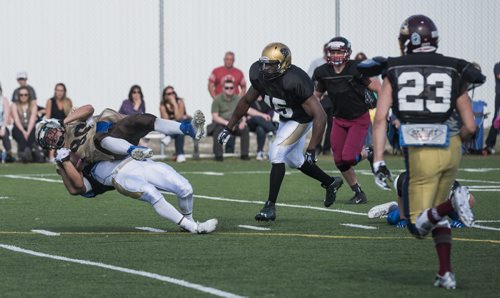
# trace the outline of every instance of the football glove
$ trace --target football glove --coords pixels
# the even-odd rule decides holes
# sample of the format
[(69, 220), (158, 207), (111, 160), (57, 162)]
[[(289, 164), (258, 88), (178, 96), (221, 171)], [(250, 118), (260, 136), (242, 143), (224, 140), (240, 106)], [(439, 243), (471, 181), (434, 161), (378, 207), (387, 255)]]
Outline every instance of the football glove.
[(391, 188), (389, 183), (387, 182), (392, 182), (391, 174), (389, 170), (386, 166), (384, 161), (373, 162), (373, 168), (375, 179), (375, 181), (376, 185), (385, 190), (390, 190)]
[(305, 159), (305, 161), (312, 165), (313, 164), (315, 164), (317, 162), (316, 153), (314, 149), (312, 150), (307, 150), (304, 155)]
[(222, 145), (227, 143), (231, 135), (231, 132), (227, 126), (219, 133), (219, 134), (217, 138), (217, 142)]
[(62, 164), (65, 161), (71, 160), (70, 159), (71, 150), (66, 148), (61, 148), (57, 150), (57, 154), (56, 155), (55, 160), (58, 164)]

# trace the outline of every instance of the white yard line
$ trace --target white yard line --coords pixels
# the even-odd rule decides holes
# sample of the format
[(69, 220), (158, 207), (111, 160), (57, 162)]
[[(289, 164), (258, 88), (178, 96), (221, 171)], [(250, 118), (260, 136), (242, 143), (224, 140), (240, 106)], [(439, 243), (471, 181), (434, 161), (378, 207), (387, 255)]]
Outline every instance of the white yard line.
[(355, 228), (368, 229), (372, 230), (374, 229), (378, 229), (377, 227), (371, 226), (362, 225), (349, 223), (342, 223), (339, 225), (346, 226)]
[(478, 223), (496, 223), (500, 222), (500, 220), (476, 220), (473, 222)]
[(173, 284), (221, 297), (237, 298), (242, 296), (227, 292), (217, 289), (193, 283), (187, 281), (149, 272), (131, 269), (92, 261), (70, 258), (38, 252), (11, 245), (1, 244), (0, 242), (0, 248), (3, 248), (12, 251), (45, 258), (91, 266), (107, 269), (140, 276)]
[(164, 230), (155, 228), (147, 227), (135, 227), (135, 229), (140, 230), (152, 232), (159, 233), (164, 233), (168, 231)]
[(5, 200), (12, 199), (12, 200), (15, 198), (5, 197), (0, 197), (0, 200)]
[(267, 231), (272, 229), (269, 228), (260, 227), (248, 225), (238, 225), (238, 227), (246, 229), (262, 231)]
[(47, 236), (60, 236), (60, 233), (52, 232), (47, 230), (35, 229), (30, 230), (35, 233), (41, 234)]
[(500, 228), (498, 228), (486, 226), (475, 224), (471, 227), (480, 229), (489, 230), (500, 231)]

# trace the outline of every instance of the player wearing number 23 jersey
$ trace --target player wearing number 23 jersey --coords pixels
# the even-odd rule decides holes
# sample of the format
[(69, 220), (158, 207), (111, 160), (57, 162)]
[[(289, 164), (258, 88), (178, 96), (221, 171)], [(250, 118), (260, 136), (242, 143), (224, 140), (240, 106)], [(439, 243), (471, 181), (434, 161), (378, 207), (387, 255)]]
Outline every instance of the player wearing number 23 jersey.
[[(280, 123), (274, 140), (270, 145), (269, 154), (272, 165), (268, 199), (263, 209), (256, 215), (254, 219), (266, 221), (274, 220), (276, 216), (275, 205), (282, 181), (285, 175), (285, 165), (298, 169), (307, 175), (319, 181), (326, 190), (325, 205), (330, 206), (335, 199), (337, 189), (342, 185), (342, 179), (329, 176), (316, 165), (315, 149), (323, 134), (326, 122), (326, 115), (319, 101), (313, 94), (313, 85), (308, 75), (301, 69), (291, 64), (291, 53), (289, 48), (281, 43), (271, 43), (265, 47), (259, 60), (251, 66), (249, 76), (252, 85), (247, 92), (240, 100), (227, 126), (218, 136), (218, 142), (223, 143), (229, 136), (239, 119), (245, 115), (249, 108), (250, 104), (262, 96), (264, 102), (280, 115)], [(312, 135), (304, 157), (303, 150), (305, 143), (305, 135), (312, 128)]]
[[(388, 59), (381, 94), (378, 101), (373, 133), (374, 145), (374, 160), (373, 167), (377, 184), (382, 186), (390, 179), (390, 173), (383, 159), (388, 112), (391, 107), (401, 122), (400, 131), (407, 175), (403, 182), (402, 193), (404, 210), (410, 232), (418, 238), (422, 238), (431, 232), (439, 261), (439, 268), (434, 285), (450, 289), (456, 288), (455, 276), (451, 270), (451, 229), (446, 217), (453, 211), (457, 212), (462, 222), (467, 226), (471, 226), (473, 222), (473, 215), (469, 205), (469, 195), (467, 189), (462, 188), (456, 189), (452, 200), (447, 200), (447, 194), (455, 179), (461, 157), (461, 140), (469, 138), (476, 130), (471, 104), (467, 89), (470, 84), (480, 84), (486, 79), (472, 64), (460, 59), (448, 57), (435, 53), (438, 47), (438, 30), (431, 18), (421, 15), (414, 15), (406, 19), (401, 26), (399, 38), (402, 56)], [(456, 109), (464, 125), (457, 131), (450, 134), (452, 114)]]

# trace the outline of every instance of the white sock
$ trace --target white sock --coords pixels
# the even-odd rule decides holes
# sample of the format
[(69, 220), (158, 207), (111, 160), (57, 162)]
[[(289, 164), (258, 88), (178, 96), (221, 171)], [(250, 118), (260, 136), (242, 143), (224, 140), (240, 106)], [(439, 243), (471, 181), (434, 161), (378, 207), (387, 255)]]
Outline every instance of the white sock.
[(180, 123), (176, 121), (158, 118), (156, 118), (154, 125), (154, 130), (162, 133), (168, 135), (174, 135), (183, 134), (183, 133), (180, 129)]
[(113, 153), (123, 155), (125, 155), (129, 154), (127, 152), (131, 145), (132, 146), (134, 145), (125, 140), (108, 136), (103, 139), (100, 144), (103, 148)]
[(180, 225), (183, 228), (191, 232), (196, 229), (196, 225), (193, 221), (189, 220), (176, 209), (169, 203), (165, 199), (161, 199), (152, 205), (156, 212), (161, 216), (171, 221), (176, 224)]
[(193, 220), (192, 214), (193, 210), (193, 198), (192, 194), (191, 194), (186, 197), (183, 198), (177, 197), (178, 205), (180, 210), (182, 214), (186, 216), (187, 219), (192, 220)]

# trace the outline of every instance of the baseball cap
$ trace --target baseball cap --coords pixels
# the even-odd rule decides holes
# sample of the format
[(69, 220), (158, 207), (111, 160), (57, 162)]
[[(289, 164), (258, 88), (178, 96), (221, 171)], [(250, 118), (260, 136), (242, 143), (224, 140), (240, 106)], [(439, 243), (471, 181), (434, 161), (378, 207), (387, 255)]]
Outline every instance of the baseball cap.
[(21, 71), (17, 73), (17, 79), (26, 79), (28, 78), (27, 73), (28, 72), (22, 71)]

